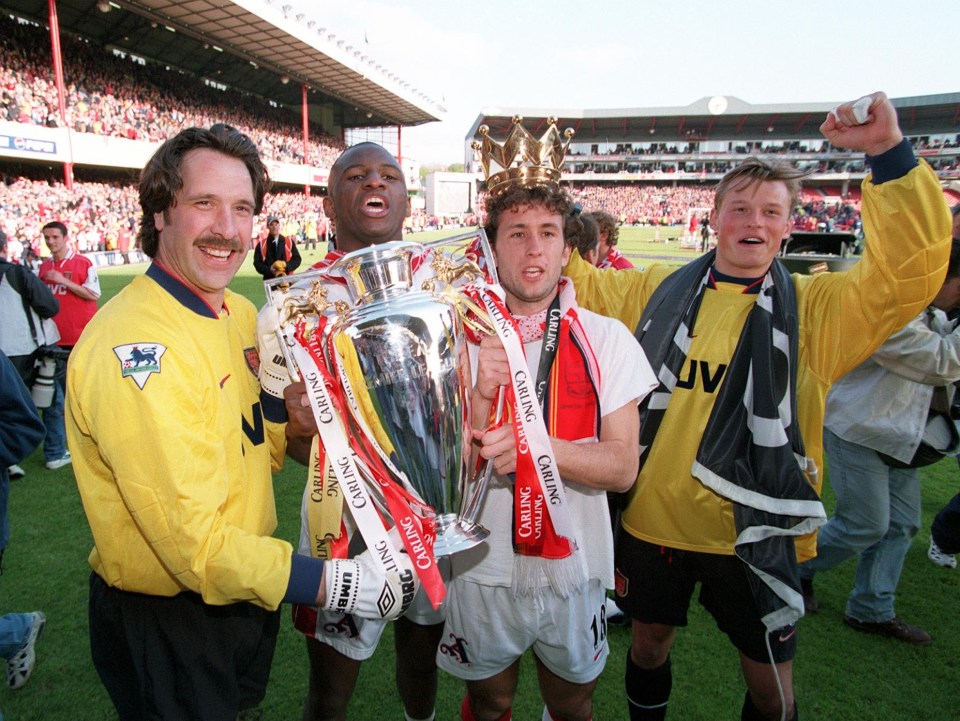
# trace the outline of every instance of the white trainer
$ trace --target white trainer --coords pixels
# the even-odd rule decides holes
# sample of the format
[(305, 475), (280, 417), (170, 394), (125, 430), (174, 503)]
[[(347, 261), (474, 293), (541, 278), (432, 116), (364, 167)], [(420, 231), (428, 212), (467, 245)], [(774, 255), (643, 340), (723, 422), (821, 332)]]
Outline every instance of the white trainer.
[(939, 566), (952, 569), (957, 567), (957, 560), (954, 554), (945, 554), (938, 546), (931, 537), (928, 552), (929, 559), (935, 564)]
[(7, 684), (9, 688), (16, 690), (25, 685), (33, 671), (36, 662), (35, 645), (42, 634), (45, 627), (45, 615), (39, 611), (29, 614), (32, 618), (32, 625), (23, 644), (20, 649), (7, 663)]
[(50, 470), (55, 470), (72, 463), (72, 458), (69, 451), (65, 451), (64, 455), (59, 458), (48, 461), (45, 463), (45, 467)]

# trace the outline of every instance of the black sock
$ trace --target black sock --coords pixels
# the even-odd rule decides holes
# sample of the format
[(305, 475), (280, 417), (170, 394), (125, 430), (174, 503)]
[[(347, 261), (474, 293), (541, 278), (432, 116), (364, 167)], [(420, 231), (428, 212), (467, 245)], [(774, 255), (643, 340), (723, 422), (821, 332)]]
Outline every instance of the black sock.
[(628, 648), (625, 678), (625, 687), (628, 702), (630, 721), (663, 721), (666, 716), (667, 705), (672, 687), (671, 661), (669, 655), (664, 664), (656, 668), (647, 670), (641, 668), (634, 663)]
[(741, 713), (741, 721), (769, 721), (757, 708), (753, 702), (749, 691), (746, 691)]
[[(757, 708), (753, 702), (748, 690), (745, 697), (741, 713), (741, 721), (770, 721)], [(790, 721), (798, 721), (798, 712), (796, 703), (794, 703), (793, 714)]]

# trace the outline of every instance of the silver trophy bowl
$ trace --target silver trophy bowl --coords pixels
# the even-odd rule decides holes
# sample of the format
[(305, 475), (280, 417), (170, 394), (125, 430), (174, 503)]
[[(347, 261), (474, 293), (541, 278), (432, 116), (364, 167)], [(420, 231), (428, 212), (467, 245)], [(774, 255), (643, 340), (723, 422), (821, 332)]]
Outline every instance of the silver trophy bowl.
[(329, 327), (324, 347), (333, 349), (337, 363), (346, 370), (356, 402), (354, 431), (369, 433), (372, 441), (404, 476), (414, 492), (435, 510), (437, 531), (434, 554), (442, 557), (473, 546), (485, 539), (490, 532), (461, 513), (468, 497), (468, 431), (471, 383), (462, 318), (455, 304), (444, 293), (414, 288), (411, 260), (423, 247), (416, 243), (394, 242), (350, 252), (336, 264), (347, 280), (352, 307)]

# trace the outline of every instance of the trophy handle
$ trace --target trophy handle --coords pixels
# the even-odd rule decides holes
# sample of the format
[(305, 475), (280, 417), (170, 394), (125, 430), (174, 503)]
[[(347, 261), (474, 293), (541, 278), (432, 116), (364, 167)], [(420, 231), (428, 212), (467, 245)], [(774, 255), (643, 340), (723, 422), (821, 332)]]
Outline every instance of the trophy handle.
[[(493, 459), (488, 459), (484, 465), (482, 470), (477, 473), (471, 483), (472, 491), (459, 516), (467, 523), (476, 525), (480, 510), (480, 504), (486, 493), (486, 489), (494, 469)], [(502, 419), (504, 403), (504, 392), (502, 387), (498, 392), (498, 397), (494, 423), (499, 423)]]
[(475, 229), (464, 233), (444, 237), (422, 243), (422, 249), (438, 249), (442, 251), (448, 250), (452, 247), (457, 249), (455, 254), (461, 258), (468, 258), (480, 267), (481, 274), (485, 275), (488, 283), (495, 285), (499, 283), (491, 247), (485, 231), (481, 226)]
[(470, 329), (478, 334), (491, 336), (496, 335), (496, 328), (490, 319), (486, 309), (474, 302), (466, 295), (446, 287), (439, 294), (444, 297), (455, 307), (462, 322)]

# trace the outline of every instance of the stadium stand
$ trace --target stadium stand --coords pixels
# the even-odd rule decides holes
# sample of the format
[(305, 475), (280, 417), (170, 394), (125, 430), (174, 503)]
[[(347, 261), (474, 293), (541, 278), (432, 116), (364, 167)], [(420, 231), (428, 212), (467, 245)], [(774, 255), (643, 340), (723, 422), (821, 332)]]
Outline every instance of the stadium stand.
[[(305, 41), (291, 36), (291, 24), (267, 9), (263, 18), (234, 3), (196, 3), (177, 20), (165, 15), (162, 27), (146, 5), (134, 9), (83, 0), (58, 1), (65, 109), (60, 111), (49, 26), (55, 21), (44, 13), (48, 4), (13, 0), (0, 15), (0, 127), (0, 198), (0, 228), (12, 238), (18, 261), (29, 250), (46, 254), (39, 229), (48, 220), (63, 219), (82, 252), (105, 254), (109, 262), (120, 262), (115, 249), (124, 247), (135, 235), (139, 212), (135, 183), (142, 161), (162, 140), (186, 126), (228, 121), (255, 140), (278, 182), (267, 198), (263, 213), (290, 219), (290, 227), (303, 230), (306, 218), (322, 218), (322, 187), (329, 167), (345, 146), (343, 134), (360, 124), (395, 127), (436, 120), (426, 95), (411, 99), (405, 85), (366, 58), (335, 59), (342, 42), (329, 50), (320, 49), (332, 36)], [(55, 146), (68, 147), (86, 135), (133, 145), (103, 144), (114, 156), (65, 168), (63, 149), (54, 158), (43, 154)], [(262, 48), (236, 27), (264, 26), (272, 30)], [(273, 69), (269, 74), (251, 72), (250, 52), (263, 52), (253, 57)], [(369, 108), (369, 97), (376, 97), (381, 106), (375, 115)], [(147, 58), (176, 57), (177, 66)], [(317, 186), (311, 195), (296, 191), (306, 184)], [(29, 128), (41, 128), (62, 133), (54, 137)], [(311, 77), (329, 67), (330, 79)], [(39, 148), (33, 155), (23, 149), (31, 141)], [(361, 60), (372, 69), (357, 72)], [(308, 107), (306, 142), (303, 114)], [(211, 49), (211, 40), (224, 46)], [(384, 79), (368, 78), (382, 72)], [(281, 64), (288, 56), (291, 67)]]
[[(230, 89), (219, 90), (200, 80), (153, 63), (142, 63), (128, 55), (124, 57), (96, 47), (69, 35), (61, 41), (67, 87), (67, 126), (79, 132), (161, 142), (184, 127), (209, 125), (229, 117), (230, 123), (254, 139), (265, 159), (293, 163), (304, 163), (304, 155), (295, 116), (266, 100)], [(56, 88), (49, 58), (47, 30), (6, 16), (0, 16), (0, 116), (9, 121), (51, 127), (60, 126)], [(328, 167), (345, 145), (316, 124), (310, 124), (309, 162)]]
[[(291, 167), (307, 165), (322, 169), (312, 180), (316, 192), (308, 196), (289, 183), (276, 186), (263, 212), (289, 219), (303, 229), (306, 216), (322, 218), (323, 171), (343, 148), (345, 127), (329, 128), (311, 118), (305, 158), (301, 116), (269, 94), (261, 95), (205, 80), (199, 76), (66, 31), (61, 33), (67, 111), (61, 120), (50, 54), (49, 30), (42, 22), (0, 14), (0, 120), (28, 127), (68, 128), (75, 133), (156, 144), (183, 127), (227, 120), (254, 138), (267, 159)], [(565, 178), (576, 201), (588, 209), (605, 209), (629, 225), (683, 226), (712, 205), (712, 186), (721, 174), (750, 154), (780, 157), (810, 170), (811, 176), (794, 219), (797, 230), (857, 230), (859, 226), (859, 183), (866, 174), (862, 157), (835, 151), (815, 133), (815, 124), (781, 116), (788, 129), (774, 128), (769, 119), (776, 108), (749, 105), (732, 97), (727, 104), (741, 115), (734, 125), (708, 107), (717, 99), (704, 99), (686, 108), (665, 108), (628, 111), (584, 111), (562, 123), (576, 127), (577, 135), (564, 167)], [(135, 237), (137, 218), (135, 164), (129, 169), (76, 167), (72, 191), (68, 189), (58, 166), (7, 157), (0, 148), (0, 229), (43, 254), (39, 228), (52, 218), (63, 218), (82, 250), (107, 253), (123, 244), (127, 230)], [(960, 202), (960, 137), (955, 128), (959, 95), (894, 100), (919, 118), (910, 142), (940, 173), (950, 205)], [(417, 207), (407, 227), (413, 230), (475, 224), (484, 200), (481, 192), (475, 206), (446, 217), (430, 216)], [(482, 112), (467, 137), (471, 139), (480, 123), (503, 128), (515, 110)], [(527, 124), (536, 129), (546, 118), (528, 112)], [(805, 116), (819, 117), (824, 108), (814, 105), (802, 110)], [(610, 143), (616, 132), (625, 138)]]

